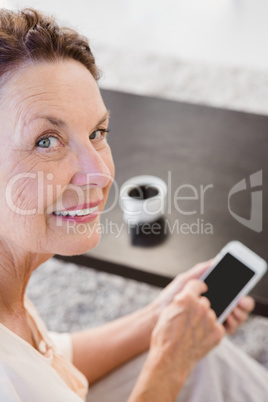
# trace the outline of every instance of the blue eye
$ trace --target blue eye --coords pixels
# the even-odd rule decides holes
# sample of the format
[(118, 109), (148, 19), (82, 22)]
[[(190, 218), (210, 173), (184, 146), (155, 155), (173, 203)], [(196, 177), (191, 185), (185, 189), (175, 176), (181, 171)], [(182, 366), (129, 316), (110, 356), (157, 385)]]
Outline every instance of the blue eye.
[(44, 148), (54, 148), (60, 146), (60, 142), (56, 137), (52, 136), (47, 136), (42, 138), (35, 144), (39, 147)]
[(96, 130), (90, 134), (89, 139), (92, 140), (98, 140), (104, 138), (105, 138), (106, 134), (110, 131), (107, 129), (99, 129), (97, 130)]

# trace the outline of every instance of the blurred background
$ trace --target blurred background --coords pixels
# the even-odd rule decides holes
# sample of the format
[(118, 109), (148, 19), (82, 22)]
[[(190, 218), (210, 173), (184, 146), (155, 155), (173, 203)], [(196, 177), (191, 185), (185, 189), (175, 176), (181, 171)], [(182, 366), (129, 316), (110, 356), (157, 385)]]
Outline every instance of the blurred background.
[(266, 48), (268, 33), (267, 17), (268, 13), (268, 3), (264, 0), (172, 0), (161, 1), (157, 0), (79, 0), (68, 2), (61, 0), (32, 1), (2, 0), (0, 6), (10, 8), (34, 7), (56, 16), (59, 22), (73, 27), (89, 38), (98, 64), (104, 72), (99, 85), (103, 88), (119, 90), (139, 94), (159, 96), (167, 98), (266, 114), (268, 110), (268, 53)]

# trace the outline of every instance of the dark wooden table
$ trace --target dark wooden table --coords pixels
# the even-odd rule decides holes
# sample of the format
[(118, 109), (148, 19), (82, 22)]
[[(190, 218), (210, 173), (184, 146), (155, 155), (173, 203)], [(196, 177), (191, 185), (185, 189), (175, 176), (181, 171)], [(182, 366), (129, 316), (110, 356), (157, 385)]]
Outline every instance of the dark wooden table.
[[(113, 153), (116, 170), (116, 184), (120, 187), (124, 181), (134, 176), (144, 174), (156, 175), (166, 181), (169, 187), (168, 198), (168, 209), (165, 216), (171, 228), (175, 228), (164, 243), (158, 246), (149, 248), (138, 247), (131, 244), (127, 228), (124, 226), (119, 237), (114, 225), (113, 232), (110, 221), (122, 228), (123, 222), (122, 211), (117, 202), (110, 212), (103, 215), (102, 220), (104, 233), (98, 247), (86, 254), (90, 264), (108, 271), (119, 270), (129, 272), (132, 277), (154, 274), (159, 278), (171, 277), (190, 268), (193, 264), (213, 257), (227, 242), (235, 239), (244, 243), (268, 261), (267, 233), (268, 219), (268, 199), (266, 177), (267, 172), (268, 116), (238, 112), (209, 107), (103, 90), (102, 94), (106, 105), (111, 111), (109, 142)], [(250, 219), (252, 190), (262, 192), (263, 212), (258, 206), (258, 214), (262, 214), (263, 229), (258, 232), (239, 223), (231, 214), (228, 208), (228, 195), (234, 185), (244, 179), (248, 189), (238, 192), (231, 197), (230, 206), (234, 214)], [(255, 288), (253, 294), (268, 300), (268, 274)], [(264, 179), (256, 188), (250, 189), (250, 175), (260, 171)], [(181, 200), (177, 204), (184, 213), (180, 213), (174, 203), (174, 195), (179, 186), (184, 186), (178, 195), (187, 197), (194, 196), (195, 199)], [(116, 188), (112, 187), (107, 206), (111, 206), (116, 198)], [(207, 188), (201, 201), (202, 186)]]

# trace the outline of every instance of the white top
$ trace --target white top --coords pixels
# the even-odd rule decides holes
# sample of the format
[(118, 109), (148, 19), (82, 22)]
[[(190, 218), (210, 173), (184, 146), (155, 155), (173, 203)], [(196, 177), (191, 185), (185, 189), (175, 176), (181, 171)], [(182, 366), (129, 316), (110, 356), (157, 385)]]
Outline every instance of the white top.
[(29, 322), (35, 342), (39, 347), (39, 352), (28, 343), (0, 323), (0, 402), (28, 402), (32, 401), (45, 402), (80, 402), (86, 398), (88, 387), (88, 382), (84, 375), (79, 371), (75, 367), (71, 362), (72, 358), (72, 346), (70, 334), (59, 334), (48, 332), (45, 325), (41, 319), (32, 303), (25, 296), (25, 306), (28, 313)]

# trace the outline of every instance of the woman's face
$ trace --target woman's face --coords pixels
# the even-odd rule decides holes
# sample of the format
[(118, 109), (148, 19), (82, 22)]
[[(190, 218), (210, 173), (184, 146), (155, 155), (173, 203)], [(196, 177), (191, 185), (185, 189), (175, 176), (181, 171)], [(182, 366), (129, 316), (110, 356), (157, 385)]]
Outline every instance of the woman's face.
[(108, 125), (108, 114), (95, 81), (89, 71), (81, 63), (71, 60), (52, 63), (43, 63), (22, 67), (9, 78), (1, 91), (0, 124), (0, 206), (2, 212), (0, 230), (0, 237), (28, 251), (35, 252), (69, 255), (82, 253), (93, 247), (98, 243), (100, 235), (99, 216), (104, 207), (114, 175), (114, 167), (110, 148), (106, 139), (106, 132)]

